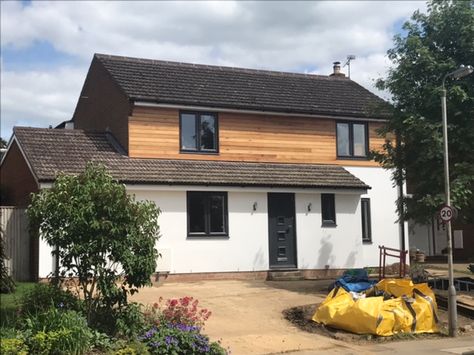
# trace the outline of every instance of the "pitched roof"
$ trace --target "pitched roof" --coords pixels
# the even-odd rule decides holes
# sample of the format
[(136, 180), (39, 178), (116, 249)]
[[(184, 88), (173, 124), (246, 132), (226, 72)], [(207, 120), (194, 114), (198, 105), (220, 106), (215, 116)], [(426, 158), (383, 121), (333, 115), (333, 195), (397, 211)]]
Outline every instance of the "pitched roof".
[(87, 132), (79, 129), (53, 129), (14, 127), (14, 134), (39, 182), (52, 182), (59, 172), (79, 174), (89, 161), (103, 163), (117, 180), (125, 183), (191, 185), (282, 187), (365, 189), (371, 188), (340, 166), (293, 164), (287, 164), (213, 161), (185, 160), (147, 159), (131, 158), (120, 153), (113, 137), (108, 133)]
[(388, 118), (388, 104), (380, 98), (350, 79), (317, 75), (225, 67), (133, 58), (96, 54), (95, 58), (102, 64), (129, 98), (133, 100), (170, 104), (194, 105), (211, 107), (292, 113), (372, 118)]

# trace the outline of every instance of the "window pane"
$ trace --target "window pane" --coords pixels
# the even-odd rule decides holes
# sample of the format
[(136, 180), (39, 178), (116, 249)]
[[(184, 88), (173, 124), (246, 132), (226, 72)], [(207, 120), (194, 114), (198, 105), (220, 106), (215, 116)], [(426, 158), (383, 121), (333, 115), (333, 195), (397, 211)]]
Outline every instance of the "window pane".
[(371, 233), (370, 206), (370, 200), (368, 199), (362, 199), (361, 209), (362, 211), (362, 239), (366, 241), (370, 241), (371, 239)]
[(220, 195), (215, 196), (210, 196), (210, 233), (225, 233), (225, 219), (224, 215), (225, 211), (224, 202), (224, 196)]
[(354, 151), (354, 155), (357, 156), (367, 156), (366, 145), (366, 132), (365, 125), (363, 124), (353, 124), (353, 131)]
[(190, 194), (188, 199), (189, 203), (188, 209), (189, 219), (189, 227), (190, 233), (205, 233), (205, 200), (201, 194)]
[(201, 149), (206, 150), (216, 150), (215, 124), (215, 117), (210, 115), (200, 115), (200, 137)]
[(196, 118), (194, 114), (183, 113), (181, 116), (181, 149), (188, 150), (196, 150), (196, 122), (195, 120)]
[(321, 196), (322, 212), (322, 220), (323, 224), (326, 223), (330, 223), (335, 224), (336, 220), (335, 215), (335, 207), (334, 194), (322, 194)]
[(337, 151), (339, 156), (348, 156), (350, 155), (349, 144), (349, 125), (346, 123), (337, 123)]

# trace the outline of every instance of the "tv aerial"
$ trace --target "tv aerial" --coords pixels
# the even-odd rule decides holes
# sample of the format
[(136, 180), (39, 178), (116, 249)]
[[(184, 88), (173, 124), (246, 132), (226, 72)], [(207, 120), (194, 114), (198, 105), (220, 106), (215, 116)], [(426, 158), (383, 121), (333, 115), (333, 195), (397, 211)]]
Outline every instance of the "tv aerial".
[(350, 78), (351, 75), (350, 66), (351, 61), (356, 59), (356, 56), (354, 55), (347, 55), (346, 60), (346, 61), (343, 67), (347, 66), (348, 68), (348, 77)]

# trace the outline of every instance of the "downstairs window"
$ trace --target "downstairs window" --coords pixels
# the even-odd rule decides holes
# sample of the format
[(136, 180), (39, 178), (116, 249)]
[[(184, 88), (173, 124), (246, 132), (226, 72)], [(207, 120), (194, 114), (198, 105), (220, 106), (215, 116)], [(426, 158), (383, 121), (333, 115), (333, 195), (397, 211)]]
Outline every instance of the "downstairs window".
[(188, 237), (205, 237), (228, 236), (228, 221), (227, 198), (227, 192), (203, 192), (187, 191), (187, 215)]

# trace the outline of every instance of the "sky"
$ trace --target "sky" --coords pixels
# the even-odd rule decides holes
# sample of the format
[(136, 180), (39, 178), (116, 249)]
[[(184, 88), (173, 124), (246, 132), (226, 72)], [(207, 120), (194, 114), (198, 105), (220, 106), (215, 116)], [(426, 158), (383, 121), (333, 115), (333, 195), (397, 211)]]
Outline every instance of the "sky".
[(393, 46), (393, 35), (402, 32), (402, 25), (416, 10), (427, 11), (424, 1), (275, 1), (254, 2), (250, 1), (199, 2), (195, 1), (143, 1), (89, 1), (1, 1), (1, 53), (0, 57), (1, 75), (1, 136), (8, 141), (14, 125), (41, 127), (54, 126), (71, 118), (94, 53), (99, 53), (185, 62), (319, 74), (326, 75), (331, 73), (334, 60), (344, 63), (348, 54), (355, 55), (356, 59), (351, 63), (351, 78), (378, 95), (388, 99), (390, 94), (377, 91), (374, 85), (376, 79), (384, 76), (390, 65), (385, 53)]

